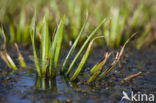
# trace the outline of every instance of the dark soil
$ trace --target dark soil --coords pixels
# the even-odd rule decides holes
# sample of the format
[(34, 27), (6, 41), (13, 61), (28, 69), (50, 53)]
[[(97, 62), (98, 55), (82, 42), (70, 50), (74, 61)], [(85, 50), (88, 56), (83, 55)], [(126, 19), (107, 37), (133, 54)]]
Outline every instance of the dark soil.
[[(85, 82), (88, 80), (89, 76), (88, 70), (101, 59), (104, 54), (104, 50), (99, 48), (100, 49), (94, 49), (87, 64), (85, 66), (84, 70), (79, 77), (75, 82), (71, 82), (62, 76), (58, 74), (55, 79), (49, 80), (42, 79), (36, 78), (35, 69), (33, 62), (29, 58), (32, 54), (32, 50), (23, 50), (22, 53), (28, 66), (28, 68), (18, 70), (18, 71), (12, 74), (10, 69), (6, 66), (4, 62), (0, 59), (0, 103), (128, 103), (128, 101), (121, 101), (122, 96), (122, 90), (129, 94), (131, 91), (144, 93), (151, 94), (151, 93), (156, 94), (156, 45), (151, 45), (151, 46), (140, 51), (135, 50), (130, 48), (126, 49), (119, 66), (115, 68), (115, 70), (107, 77), (100, 81), (96, 81), (90, 85)], [(131, 81), (124, 83), (120, 82), (125, 78), (133, 74), (137, 73), (142, 71), (142, 74)], [(17, 63), (16, 54), (14, 50), (9, 52)], [(61, 55), (63, 55), (61, 59), (63, 59), (66, 53), (64, 50)], [(59, 64), (58, 69), (61, 68)]]

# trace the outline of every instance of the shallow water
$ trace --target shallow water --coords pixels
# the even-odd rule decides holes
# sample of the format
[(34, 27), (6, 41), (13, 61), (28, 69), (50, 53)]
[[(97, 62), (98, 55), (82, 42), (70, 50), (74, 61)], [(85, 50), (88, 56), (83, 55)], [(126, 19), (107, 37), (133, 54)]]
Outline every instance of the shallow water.
[[(108, 76), (101, 81), (97, 81), (89, 85), (85, 82), (89, 77), (88, 73), (88, 69), (92, 67), (99, 60), (100, 60), (104, 53), (104, 49), (97, 49), (93, 51), (91, 56), (88, 62), (85, 66), (83, 72), (75, 82), (71, 82), (62, 76), (58, 74), (55, 79), (51, 80), (37, 79), (34, 72), (35, 68), (34, 69), (33, 63), (30, 59), (28, 55), (32, 55), (32, 52), (27, 52), (23, 51), (22, 55), (23, 54), (29, 67), (23, 70), (18, 70), (18, 72), (13, 75), (9, 75), (9, 70), (4, 63), (0, 59), (0, 74), (1, 72), (0, 81), (0, 103), (63, 103), (119, 103), (130, 103), (127, 100), (121, 101), (122, 96), (122, 91), (126, 91), (129, 95), (131, 91), (144, 93), (151, 94), (151, 93), (156, 94), (156, 46), (152, 44), (152, 46), (145, 49), (139, 52), (134, 49), (126, 49), (121, 64), (120, 62), (121, 67), (116, 69)], [(133, 74), (137, 73), (142, 71), (142, 74), (136, 78), (129, 82), (125, 83), (120, 82), (126, 77)], [(62, 59), (64, 58), (65, 50), (62, 53)], [(15, 59), (16, 55), (11, 56)], [(60, 67), (57, 68), (60, 69)]]

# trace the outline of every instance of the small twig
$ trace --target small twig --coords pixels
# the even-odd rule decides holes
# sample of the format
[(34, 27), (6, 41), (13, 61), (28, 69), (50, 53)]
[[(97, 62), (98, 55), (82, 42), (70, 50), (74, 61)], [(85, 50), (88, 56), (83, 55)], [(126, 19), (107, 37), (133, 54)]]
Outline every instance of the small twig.
[(135, 78), (139, 76), (142, 72), (138, 72), (138, 73), (131, 75), (127, 77), (122, 80), (122, 83), (130, 81)]

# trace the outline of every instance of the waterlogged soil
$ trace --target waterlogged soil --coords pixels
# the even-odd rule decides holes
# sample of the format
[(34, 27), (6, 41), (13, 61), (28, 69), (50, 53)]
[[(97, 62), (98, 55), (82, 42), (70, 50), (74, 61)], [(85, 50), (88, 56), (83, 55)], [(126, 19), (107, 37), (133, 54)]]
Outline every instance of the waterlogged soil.
[[(22, 53), (28, 66), (28, 67), (24, 69), (20, 69), (13, 74), (1, 59), (0, 62), (0, 103), (131, 103), (127, 100), (121, 100), (122, 96), (123, 96), (122, 92), (125, 91), (131, 97), (131, 92), (143, 94), (154, 94), (156, 97), (156, 45), (154, 44), (149, 47), (145, 48), (140, 51), (135, 50), (137, 49), (127, 48), (125, 51), (121, 61), (112, 73), (105, 78), (100, 81), (96, 81), (90, 84), (86, 82), (90, 76), (88, 71), (94, 65), (102, 58), (105, 52), (105, 49), (98, 48), (94, 49), (90, 57), (81, 74), (75, 82), (71, 82), (65, 77), (58, 74), (55, 79), (51, 79), (37, 78), (35, 72), (35, 68), (31, 59), (32, 54), (32, 50), (26, 49), (21, 51)], [(142, 74), (128, 82), (122, 82), (123, 79), (131, 75), (138, 73), (138, 72), (142, 72)], [(67, 52), (64, 49), (61, 54), (61, 60), (58, 66), (57, 70), (61, 69), (61, 64)], [(16, 57), (17, 57), (15, 50), (10, 50), (9, 52), (16, 63), (19, 67)], [(74, 68), (76, 70), (78, 63)], [(108, 63), (106, 67), (110, 64)]]

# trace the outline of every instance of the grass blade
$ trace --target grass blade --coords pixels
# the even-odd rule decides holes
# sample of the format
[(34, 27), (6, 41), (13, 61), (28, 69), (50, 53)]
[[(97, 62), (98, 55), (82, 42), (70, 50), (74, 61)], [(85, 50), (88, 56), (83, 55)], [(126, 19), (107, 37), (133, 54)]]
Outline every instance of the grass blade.
[(99, 62), (95, 65), (94, 66), (90, 71), (90, 75), (91, 75), (95, 72), (96, 72), (97, 69), (101, 67), (102, 63), (102, 61)]
[(90, 70), (90, 74), (92, 75), (94, 73), (102, 66), (104, 61), (106, 62), (109, 57), (111, 54), (112, 53), (106, 53), (105, 56), (105, 60), (104, 58), (99, 62)]
[(89, 42), (95, 34), (98, 29), (105, 23), (106, 19), (104, 19), (93, 31), (89, 36), (82, 46), (81, 48), (75, 57), (68, 69), (66, 73), (68, 76), (71, 70), (75, 64), (80, 55), (86, 47)]
[(5, 52), (5, 55), (11, 66), (13, 70), (17, 70), (17, 68), (15, 64), (7, 52)]
[(2, 51), (6, 49), (6, 38), (3, 28), (4, 27), (0, 28), (0, 50), (2, 50)]
[(62, 45), (63, 36), (64, 26), (65, 21), (65, 17), (64, 15), (63, 19), (62, 19), (60, 24), (55, 35), (56, 35), (56, 43), (57, 41), (56, 45), (55, 56), (54, 58), (55, 68), (57, 67), (57, 64), (59, 57)]
[(25, 12), (22, 10), (20, 14), (20, 17), (17, 31), (17, 38), (16, 39), (17, 43), (21, 43), (22, 39), (22, 35), (25, 24)]
[(75, 41), (67, 55), (63, 63), (62, 72), (64, 72), (64, 70), (67, 64), (75, 49), (81, 36), (84, 29), (86, 25), (87, 21), (88, 20), (86, 20), (81, 29)]
[(7, 65), (8, 67), (13, 69), (14, 71), (18, 69), (17, 68), (15, 64), (8, 53), (7, 52), (6, 50), (3, 52), (0, 51), (0, 55), (2, 59)]
[(112, 53), (106, 53), (105, 56), (105, 58), (103, 59), (104, 60), (99, 63), (100, 65), (101, 66), (97, 65), (95, 68), (96, 73), (95, 71), (93, 74), (88, 81), (88, 83), (89, 83), (96, 79), (97, 77), (101, 72), (108, 59), (111, 54)]
[(3, 52), (0, 51), (0, 56), (5, 63), (6, 63), (9, 68), (11, 68), (12, 67), (5, 56)]
[[(111, 11), (113, 11), (113, 15), (111, 23), (111, 28), (110, 35), (111, 33), (110, 38), (111, 40), (109, 44), (111, 44), (108, 46), (113, 47), (117, 38), (118, 37), (119, 37), (120, 34), (118, 34), (119, 26), (119, 9), (112, 8), (114, 9)], [(117, 35), (118, 35), (119, 36), (117, 36)]]
[(57, 65), (57, 64), (59, 57), (62, 45), (63, 35), (64, 27), (65, 19), (65, 15), (62, 20), (60, 22), (57, 29), (54, 39), (52, 43), (52, 47), (50, 49), (50, 54), (49, 52), (50, 56), (50, 61), (49, 72), (49, 76), (51, 76), (51, 72), (52, 72), (54, 73), (52, 74), (54, 77), (55, 73), (55, 69), (52, 71), (52, 66), (54, 62), (56, 64), (54, 64), (56, 69)]
[(104, 36), (98, 36), (100, 37), (96, 37), (90, 42), (88, 47), (85, 53), (82, 58), (80, 63), (79, 64), (79, 65), (74, 74), (71, 78), (70, 80), (75, 80), (82, 69), (86, 62), (90, 54), (92, 45), (93, 45), (94, 40), (99, 39), (97, 38), (101, 38)]
[(44, 22), (42, 30), (41, 41), (41, 54), (42, 68), (42, 75), (45, 76), (46, 74), (46, 70), (48, 65), (49, 51), (49, 34), (47, 22), (46, 17), (44, 17)]
[(144, 42), (146, 38), (151, 29), (151, 27), (150, 26), (146, 26), (146, 27), (143, 33), (138, 39), (136, 42), (136, 47), (139, 51), (140, 50), (144, 43), (143, 40)]
[(19, 63), (22, 68), (25, 68), (26, 66), (24, 59), (21, 53), (17, 44), (15, 42), (15, 47), (17, 51), (18, 55), (18, 59)]
[(36, 20), (36, 13), (33, 17), (31, 22), (30, 35), (32, 43), (33, 50), (34, 60), (34, 61), (36, 68), (37, 73), (39, 77), (41, 76), (41, 72), (39, 66), (37, 55), (35, 45), (36, 31), (36, 22), (35, 24)]
[(15, 28), (12, 23), (11, 25), (10, 23), (9, 28), (10, 35), (10, 39), (9, 43), (11, 44), (15, 42)]

